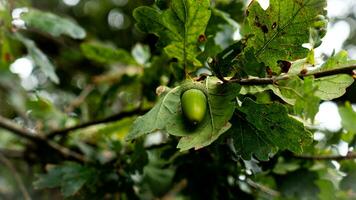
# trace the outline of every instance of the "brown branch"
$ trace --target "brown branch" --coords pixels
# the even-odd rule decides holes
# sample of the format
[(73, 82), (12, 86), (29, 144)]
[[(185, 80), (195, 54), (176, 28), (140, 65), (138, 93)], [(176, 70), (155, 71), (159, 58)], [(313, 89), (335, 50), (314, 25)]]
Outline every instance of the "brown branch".
[(122, 112), (108, 117), (100, 120), (91, 121), (77, 125), (70, 127), (58, 130), (53, 131), (47, 134), (47, 138), (51, 139), (55, 137), (57, 135), (65, 135), (72, 131), (83, 128), (88, 127), (94, 125), (111, 122), (116, 121), (123, 118), (137, 115), (141, 115), (147, 112), (149, 110), (147, 109), (137, 109), (135, 110)]
[(356, 159), (356, 152), (348, 152), (348, 154), (344, 156), (338, 155), (294, 155), (292, 156), (299, 159), (312, 160), (351, 160)]
[[(286, 75), (282, 76), (267, 78), (251, 78), (237, 79), (233, 79), (227, 80), (225, 79), (222, 81), (234, 83), (238, 83), (241, 85), (261, 85), (274, 84), (280, 80), (285, 80), (290, 78), (290, 76), (289, 75)], [(355, 70), (356, 69), (356, 65), (351, 65), (353, 66), (349, 66), (341, 68), (332, 69), (324, 71), (313, 72), (305, 74), (301, 74), (297, 75), (301, 78), (303, 78), (309, 76), (313, 76), (316, 78), (320, 78), (335, 75), (342, 74), (346, 74), (353, 75), (353, 70)]]
[(43, 144), (54, 151), (58, 153), (65, 158), (67, 158), (75, 160), (80, 162), (84, 162), (86, 158), (82, 155), (67, 148), (49, 140), (45, 137), (41, 135), (32, 132), (22, 127), (8, 119), (4, 118), (5, 117), (0, 116), (0, 128), (6, 129), (7, 130), (19, 136), (27, 139), (37, 144)]
[(10, 131), (18, 136), (28, 139), (31, 141), (36, 142), (40, 142), (44, 139), (37, 135), (36, 135), (32, 132), (29, 130), (25, 129), (21, 127), (17, 124), (8, 119), (1, 116), (0, 117), (0, 127), (2, 128)]
[(64, 157), (76, 160), (81, 162), (85, 162), (85, 157), (82, 155), (56, 143), (50, 140), (57, 135), (65, 135), (72, 131), (83, 128), (98, 124), (112, 122), (126, 117), (130, 117), (136, 115), (141, 115), (147, 112), (149, 109), (143, 109), (139, 108), (139, 109), (119, 113), (100, 120), (91, 121), (71, 127), (53, 131), (45, 135), (39, 135), (28, 130), (22, 127), (15, 123), (10, 120), (0, 116), (0, 127), (9, 131), (23, 138), (25, 138), (35, 143), (43, 143), (51, 149), (55, 151)]
[(329, 70), (317, 72), (313, 72), (303, 75), (306, 76), (311, 76), (311, 75), (315, 77), (316, 78), (320, 78), (328, 76), (336, 75), (341, 74), (346, 74), (353, 75), (353, 70), (355, 70), (356, 69), (356, 65), (351, 65), (353, 66), (349, 66), (341, 68), (337, 68)]
[(0, 154), (4, 155), (6, 158), (15, 159), (23, 159), (25, 154), (24, 153), (23, 151), (10, 149), (0, 149)]

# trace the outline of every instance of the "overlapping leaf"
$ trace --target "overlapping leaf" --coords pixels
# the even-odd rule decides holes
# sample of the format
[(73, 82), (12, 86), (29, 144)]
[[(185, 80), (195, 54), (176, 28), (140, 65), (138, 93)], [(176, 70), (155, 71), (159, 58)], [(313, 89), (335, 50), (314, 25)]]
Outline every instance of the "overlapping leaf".
[(260, 93), (265, 91), (270, 90), (284, 101), (289, 104), (294, 105), (296, 100), (294, 98), (290, 98), (282, 94), (280, 89), (275, 85), (274, 85), (268, 84), (270, 85), (258, 85), (246, 86), (242, 86), (240, 93), (240, 94), (244, 95), (249, 94), (255, 94)]
[(258, 86), (260, 85), (252, 86), (243, 86), (239, 94), (255, 94), (269, 90), (270, 90), (284, 101), (289, 104), (294, 106), (294, 110), (297, 115), (303, 116), (307, 119), (313, 120), (318, 110), (320, 100), (315, 94), (316, 90), (316, 86), (314, 84), (313, 78), (307, 76), (303, 81), (297, 76), (289, 78), (291, 79), (278, 81), (278, 85), (266, 85)]
[(222, 84), (215, 78), (207, 78), (204, 85), (207, 91), (208, 107), (208, 112), (203, 121), (196, 127), (190, 127), (185, 120), (181, 110), (180, 98), (182, 90), (184, 86), (179, 86), (171, 90), (165, 92), (155, 107), (146, 114), (135, 121), (127, 139), (131, 140), (148, 133), (150, 133), (156, 130), (166, 130), (169, 134), (182, 137), (178, 145), (181, 150), (186, 150), (192, 148), (201, 148), (210, 144), (215, 140), (230, 127), (229, 120), (233, 113), (235, 107), (234, 98), (240, 87), (236, 84)]
[(261, 8), (257, 1), (253, 1), (250, 5), (247, 11), (248, 15), (246, 23), (246, 34), (250, 34), (254, 36), (248, 40), (248, 47), (253, 47), (256, 51), (256, 55), (259, 60), (269, 66), (275, 71), (280, 71), (277, 67), (277, 60), (293, 60), (306, 57), (308, 53), (308, 50), (302, 47), (302, 44), (309, 42), (309, 27), (313, 26), (316, 16), (325, 14), (326, 0), (271, 0), (269, 8), (266, 11)]
[(289, 116), (287, 110), (283, 105), (278, 103), (268, 104), (258, 104), (247, 98), (239, 109), (244, 115), (246, 122), (241, 121), (234, 123), (233, 129), (231, 130), (231, 134), (233, 134), (235, 147), (241, 154), (245, 158), (249, 158), (252, 154), (262, 160), (266, 160), (271, 152), (273, 152), (276, 147), (282, 150), (287, 149), (296, 153), (301, 153), (303, 146), (311, 142), (312, 138), (310, 132), (305, 129), (302, 123)]
[(315, 84), (318, 88), (317, 92), (316, 90), (316, 95), (322, 99), (325, 100), (331, 100), (337, 98), (341, 96), (346, 93), (346, 88), (350, 86), (353, 82), (354, 81), (352, 77), (348, 75), (342, 74), (344, 75), (338, 75), (320, 78), (315, 80)]
[(37, 189), (50, 188), (61, 187), (61, 191), (64, 197), (68, 197), (74, 195), (87, 183), (94, 179), (96, 175), (95, 169), (83, 166), (79, 164), (75, 163), (68, 162), (60, 166), (53, 167), (47, 174), (38, 175), (38, 179), (34, 183), (34, 187)]
[[(346, 88), (350, 86), (353, 83), (354, 79), (349, 75), (344, 74), (340, 74), (340, 75), (329, 76), (327, 77), (319, 78), (315, 80), (315, 84), (318, 88), (319, 89), (315, 92), (317, 96), (324, 100), (331, 100), (337, 98), (341, 96), (346, 93)], [(340, 52), (333, 56), (328, 59), (321, 67), (318, 71), (322, 71), (340, 68), (344, 67), (348, 65), (356, 64), (356, 60), (350, 60), (348, 59), (348, 55), (346, 51), (340, 51)]]
[(160, 41), (165, 47), (165, 52), (171, 57), (176, 58), (182, 62), (191, 62), (195, 65), (201, 65), (200, 61), (195, 58), (200, 53), (197, 47), (199, 36), (204, 35), (205, 29), (209, 20), (211, 13), (209, 8), (210, 4), (210, 0), (173, 0), (169, 9), (162, 11), (151, 7), (143, 6), (136, 9), (133, 14), (138, 23), (137, 24), (142, 31), (153, 33), (160, 37)]
[(250, 160), (253, 154), (257, 159), (262, 160), (268, 160), (271, 155), (278, 149), (271, 143), (268, 140), (264, 135), (264, 133), (258, 130), (251, 124), (240, 116), (235, 116), (232, 120), (232, 128), (228, 132), (232, 137), (234, 142), (234, 146), (237, 153), (245, 160)]
[(317, 186), (316, 182), (318, 179), (318, 175), (315, 171), (311, 171), (304, 169), (299, 169), (299, 170), (289, 173), (281, 177), (280, 182), (278, 182), (278, 189), (281, 193), (281, 199), (290, 199), (307, 200), (318, 199), (317, 197), (319, 190)]
[(339, 107), (339, 111), (342, 121), (343, 128), (344, 128), (348, 131), (352, 133), (356, 134), (356, 113), (353, 109), (350, 103), (346, 103), (345, 106)]
[(149, 112), (144, 115), (137, 118), (134, 123), (129, 133), (126, 138), (126, 140), (132, 140), (141, 136), (152, 132), (156, 130), (160, 130), (164, 129), (167, 121), (172, 120), (172, 114), (176, 108), (179, 103), (180, 86), (171, 90), (168, 88), (164, 88), (164, 89), (159, 100), (153, 108)]
[(314, 118), (319, 110), (320, 99), (319, 97), (315, 95), (317, 88), (314, 84), (314, 78), (312, 77), (305, 77), (303, 83), (302, 89), (303, 89), (302, 97), (301, 98), (297, 98), (294, 108), (295, 113), (299, 115), (299, 116), (303, 116), (306, 119), (311, 119), (311, 121), (314, 121)]

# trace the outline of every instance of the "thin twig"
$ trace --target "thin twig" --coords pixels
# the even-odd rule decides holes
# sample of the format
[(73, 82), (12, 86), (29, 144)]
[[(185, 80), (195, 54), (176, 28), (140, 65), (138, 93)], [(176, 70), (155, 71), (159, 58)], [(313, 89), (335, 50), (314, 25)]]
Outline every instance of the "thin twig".
[[(241, 85), (263, 85), (274, 84), (279, 80), (282, 80), (279, 78), (278, 80), (275, 76), (275, 78), (255, 78), (237, 79), (229, 79), (231, 80), (225, 79), (221, 81), (225, 82), (234, 83), (239, 83)], [(287, 79), (287, 76), (283, 77), (286, 79)]]
[(351, 160), (356, 159), (356, 153), (354, 152), (348, 152), (348, 154), (344, 156), (338, 155), (294, 155), (292, 156), (299, 159), (314, 160)]
[(22, 194), (24, 199), (27, 200), (31, 200), (31, 198), (24, 184), (17, 171), (11, 162), (1, 153), (0, 154), (0, 160), (11, 172), (14, 178), (17, 183)]
[(279, 197), (280, 195), (280, 193), (279, 192), (272, 189), (266, 186), (255, 182), (250, 179), (247, 179), (246, 182), (248, 184), (252, 187), (261, 191), (273, 197)]
[(74, 109), (84, 102), (84, 101), (88, 95), (92, 92), (94, 88), (93, 85), (89, 85), (84, 88), (84, 89), (77, 98), (68, 105), (69, 106), (65, 108), (65, 112), (68, 113), (72, 112)]
[(75, 130), (84, 128), (89, 126), (116, 121), (123, 118), (137, 115), (141, 115), (147, 112), (149, 110), (147, 109), (136, 109), (138, 110), (127, 111), (116, 114), (100, 120), (91, 121), (77, 125), (71, 127), (53, 131), (47, 134), (47, 138), (51, 139), (55, 137), (57, 135), (65, 135), (70, 132)]
[[(291, 78), (291, 76), (287, 75), (282, 75), (284, 76), (280, 76), (268, 78), (252, 78), (236, 79), (224, 80), (225, 82), (238, 83), (242, 85), (261, 85), (274, 84), (279, 81), (281, 80), (285, 80)], [(305, 74), (301, 74), (297, 75), (301, 78), (303, 78), (309, 76), (313, 76), (316, 78), (320, 78), (335, 75), (342, 74), (346, 74), (353, 75), (353, 70), (355, 70), (356, 69), (356, 65), (351, 65), (353, 66), (342, 67), (344, 68), (339, 68), (323, 71), (313, 72)]]
[(4, 118), (5, 117), (0, 116), (0, 128), (2, 128), (12, 132), (13, 133), (21, 137), (28, 139), (33, 142), (37, 144), (43, 144), (63, 156), (63, 157), (73, 159), (77, 161), (84, 162), (86, 158), (82, 155), (56, 143), (49, 140), (45, 137), (41, 135), (32, 132), (22, 127), (8, 119)]

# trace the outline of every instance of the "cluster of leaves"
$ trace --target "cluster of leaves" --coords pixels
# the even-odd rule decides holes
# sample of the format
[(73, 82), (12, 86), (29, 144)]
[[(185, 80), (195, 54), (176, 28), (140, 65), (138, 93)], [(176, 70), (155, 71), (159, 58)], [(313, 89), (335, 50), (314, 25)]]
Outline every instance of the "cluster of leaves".
[[(102, 35), (94, 31), (78, 17), (79, 23), (69, 18), (33, 8), (20, 8), (25, 2), (8, 3), (0, 0), (0, 57), (0, 96), (6, 100), (0, 107), (0, 114), (6, 116), (39, 133), (53, 133), (43, 137), (85, 156), (84, 162), (69, 161), (62, 157), (53, 155), (41, 146), (14, 138), (10, 132), (1, 131), (0, 148), (15, 148), (29, 155), (26, 160), (37, 163), (48, 172), (35, 176), (34, 189), (58, 188), (65, 198), (100, 199), (104, 198), (141, 199), (167, 198), (180, 199), (234, 199), (238, 196), (242, 199), (346, 199), (355, 197), (355, 173), (356, 165), (354, 161), (318, 161), (302, 159), (298, 155), (303, 153), (313, 155), (333, 153), (337, 150), (334, 146), (346, 141), (350, 147), (355, 147), (356, 113), (349, 103), (339, 107), (343, 128), (335, 134), (324, 130), (324, 138), (318, 141), (313, 140), (314, 122), (320, 102), (340, 98), (354, 81), (351, 73), (321, 75), (325, 72), (336, 71), (356, 64), (354, 60), (349, 59), (346, 51), (339, 52), (326, 59), (324, 63), (315, 63), (314, 48), (318, 47), (326, 29), (325, 14), (326, 0), (271, 0), (268, 8), (264, 11), (257, 1), (253, 1), (242, 11), (243, 3), (234, 1), (216, 1), (214, 5), (208, 0), (156, 0), (153, 5), (145, 5), (141, 2), (129, 2), (130, 12), (137, 25), (124, 33), (132, 33), (132, 47), (118, 48)], [(207, 100), (207, 114), (201, 123), (193, 127), (187, 123), (181, 109), (180, 98), (185, 89), (194, 87), (204, 90)], [(19, 78), (10, 72), (11, 64), (21, 57), (30, 60), (35, 67), (30, 78)], [(96, 120), (90, 125), (69, 130), (62, 135), (63, 131), (52, 131), (73, 125)], [(98, 120), (111, 115), (125, 112), (134, 114), (108, 120)], [(11, 12), (15, 6), (21, 14), (13, 19)], [(82, 5), (83, 10), (95, 7), (87, 2)], [(232, 36), (241, 33), (244, 38), (237, 40)], [(143, 38), (148, 38), (145, 44), (135, 43)], [(26, 85), (26, 81), (34, 81), (36, 86)], [(21, 20), (25, 25), (16, 25), (15, 20)], [(309, 42), (311, 49), (306, 49), (302, 45)], [(145, 115), (139, 116), (143, 110), (149, 110)], [(105, 1), (103, 9), (107, 9), (109, 3)]]

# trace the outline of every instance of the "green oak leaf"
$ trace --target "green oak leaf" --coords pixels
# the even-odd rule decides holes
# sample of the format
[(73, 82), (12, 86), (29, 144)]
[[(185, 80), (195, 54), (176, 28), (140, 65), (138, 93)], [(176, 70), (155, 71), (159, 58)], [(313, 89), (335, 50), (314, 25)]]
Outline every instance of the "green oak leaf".
[(233, 143), (237, 154), (241, 156), (245, 160), (250, 160), (253, 154), (257, 159), (267, 161), (272, 154), (277, 151), (277, 148), (265, 137), (265, 133), (260, 131), (257, 129), (245, 119), (241, 116), (237, 115), (231, 119), (232, 128), (228, 130), (227, 134), (231, 135), (233, 139)]
[(312, 66), (305, 57), (304, 59), (300, 59), (292, 62), (292, 64), (288, 72), (288, 75), (296, 75), (294, 76), (301, 74), (301, 72), (302, 70)]
[(317, 172), (311, 171), (306, 170), (308, 169), (300, 169), (292, 172), (280, 177), (280, 181), (277, 184), (278, 189), (281, 193), (281, 198), (279, 199), (302, 200), (313, 200), (318, 199), (317, 196), (318, 198), (319, 189), (316, 183), (317, 179), (318, 181), (318, 176)]
[(174, 135), (183, 136), (179, 142), (178, 147), (182, 151), (192, 148), (198, 149), (211, 144), (214, 141), (223, 133), (227, 131), (231, 126), (229, 122), (228, 122), (232, 116), (236, 106), (235, 101), (236, 93), (238, 93), (240, 89), (240, 86), (236, 84), (223, 84), (216, 78), (208, 77), (205, 82), (205, 87), (207, 91), (208, 105), (208, 113), (203, 121), (199, 125), (199, 126), (191, 130), (185, 126), (184, 119), (180, 109), (178, 109), (178, 114), (174, 120), (175, 121), (168, 122), (167, 129), (168, 132)]
[(266, 75), (266, 67), (264, 64), (264, 63), (259, 62), (254, 53), (255, 52), (254, 50), (250, 48), (251, 49), (246, 50), (241, 57), (242, 58), (238, 60), (240, 61), (239, 63), (241, 67), (248, 75), (252, 76), (265, 77)]
[(317, 86), (315, 86), (313, 77), (305, 77), (304, 80), (301, 79), (297, 76), (291, 76), (290, 79), (284, 80), (279, 81), (277, 87), (281, 90), (281, 94), (284, 98), (291, 99), (295, 102), (293, 104), (294, 113), (300, 116), (302, 116), (306, 119), (310, 119), (313, 121), (315, 116), (318, 111), (320, 100), (318, 96), (316, 96)]
[(34, 9), (30, 9), (29, 11), (21, 15), (21, 19), (24, 20), (27, 27), (37, 29), (41, 31), (45, 32), (55, 37), (57, 37), (61, 35), (65, 35), (69, 36), (74, 39), (83, 39), (87, 36), (85, 30), (72, 20), (59, 16), (55, 15), (55, 14)]
[(353, 109), (350, 103), (348, 102), (344, 105), (346, 106), (339, 107), (339, 113), (341, 117), (342, 121), (342, 124), (343, 128), (352, 133), (356, 134), (356, 113)]
[(318, 111), (320, 100), (320, 98), (315, 94), (317, 89), (314, 83), (314, 79), (310, 77), (305, 77), (303, 81), (297, 76), (292, 76), (288, 79), (278, 81), (278, 84), (274, 85), (268, 85), (242, 86), (240, 94), (244, 95), (249, 94), (255, 94), (263, 92), (270, 90), (271, 91), (285, 102), (291, 105), (293, 105), (294, 113), (307, 119), (311, 119), (313, 121), (315, 116)]
[(37, 179), (34, 183), (34, 188), (39, 189), (61, 187), (61, 191), (64, 197), (69, 197), (75, 195), (87, 183), (89, 183), (94, 180), (97, 174), (94, 168), (83, 166), (79, 164), (70, 162), (67, 162), (63, 164), (56, 166), (49, 170), (48, 174), (42, 174), (38, 175)]
[[(252, 99), (247, 98), (239, 109), (239, 111), (246, 115), (245, 120), (259, 132), (258, 136), (264, 140), (269, 143), (278, 148), (282, 150), (288, 149), (289, 150), (296, 153), (301, 153), (303, 145), (309, 144), (312, 140), (312, 134), (306, 130), (303, 124), (295, 119), (289, 116), (286, 107), (279, 103), (265, 104), (256, 104)], [(238, 132), (234, 134), (239, 134)]]
[(180, 100), (179, 96), (180, 92), (180, 87), (177, 87), (173, 89), (166, 88), (162, 88), (162, 92), (159, 100), (153, 108), (149, 112), (144, 115), (137, 118), (134, 122), (131, 129), (126, 137), (126, 140), (132, 140), (141, 136), (155, 131), (164, 129), (167, 121), (172, 120), (172, 114), (178, 105)]
[(256, 48), (256, 57), (267, 66), (271, 67), (274, 72), (279, 72), (280, 70), (277, 65), (277, 60), (293, 60), (306, 57), (308, 53), (308, 49), (302, 47), (302, 44), (309, 42), (309, 30), (314, 24), (316, 16), (325, 14), (326, 0), (270, 0), (270, 4), (267, 10), (263, 10), (257, 1), (253, 1), (249, 6), (247, 11), (248, 15), (245, 26), (245, 35), (253, 35), (248, 41), (248, 47)]
[(317, 96), (323, 100), (331, 100), (339, 97), (346, 93), (346, 88), (350, 86), (353, 83), (354, 79), (349, 75), (344, 74), (340, 75), (337, 75), (320, 78), (319, 78), (315, 80), (315, 84), (318, 88), (315, 94)]
[(169, 56), (177, 59), (185, 64), (189, 62), (193, 63), (196, 66), (201, 66), (200, 61), (196, 57), (201, 53), (198, 48), (199, 44), (199, 36), (204, 35), (205, 30), (209, 20), (211, 13), (209, 0), (172, 0), (169, 9), (163, 11), (152, 7), (142, 6), (134, 10), (133, 16), (137, 21), (138, 28), (145, 32), (152, 33), (160, 37), (160, 42), (165, 46), (164, 50)]
[(341, 50), (341, 51), (334, 55), (328, 58), (318, 71), (322, 71), (339, 68), (350, 65), (356, 64), (356, 60), (350, 60), (348, 54), (348, 52), (344, 50)]
[[(316, 92), (316, 96), (317, 96), (323, 100), (331, 100), (337, 98), (341, 96), (346, 93), (346, 88), (350, 86), (355, 80), (349, 75), (345, 74), (339, 74), (341, 75), (336, 75), (315, 79), (315, 84), (318, 88)], [(341, 51), (328, 59), (319, 69), (314, 71), (322, 71), (340, 68), (351, 65), (356, 64), (356, 60), (349, 60), (347, 51)]]
[(270, 90), (276, 95), (282, 99), (282, 100), (291, 105), (294, 105), (296, 101), (295, 98), (291, 98), (283, 95), (281, 92), (280, 88), (278, 86), (269, 84), (270, 85), (256, 85), (248, 86), (246, 85), (242, 86), (240, 93), (240, 94), (244, 95), (249, 94), (255, 94)]
[(216, 55), (211, 63), (209, 63), (211, 69), (216, 76), (221, 79), (225, 77), (226, 76), (230, 75), (237, 62), (236, 57), (242, 52), (245, 45), (243, 41), (238, 41), (228, 47), (221, 52)]
[[(183, 151), (193, 148), (198, 149), (211, 144), (214, 141), (223, 133), (227, 131), (231, 126), (229, 122), (235, 108), (235, 97), (241, 87), (236, 84), (223, 84), (216, 78), (207, 77), (204, 83), (204, 85), (200, 83), (187, 83), (172, 89), (161, 95), (162, 96), (158, 103), (145, 115), (140, 117), (134, 122), (133, 126), (126, 139), (131, 140), (156, 130), (163, 130), (172, 135), (182, 137), (179, 142), (178, 147)], [(208, 110), (206, 115), (202, 122), (195, 127), (192, 127), (187, 124), (181, 110), (180, 97), (185, 88), (188, 87), (187, 84), (200, 84), (200, 87), (204, 87), (206, 91), (208, 103)]]
[(317, 88), (316, 86), (315, 88), (313, 77), (305, 77), (303, 83), (302, 90), (303, 88), (302, 98), (297, 98), (294, 108), (295, 113), (301, 116), (304, 116), (305, 119), (311, 119), (312, 123), (314, 120), (314, 118), (319, 110), (320, 98), (314, 94)]
[(307, 119), (311, 119), (313, 121), (315, 116), (318, 111), (320, 100), (320, 98), (315, 94), (317, 89), (314, 83), (314, 79), (311, 77), (305, 77), (303, 81), (297, 76), (290, 76), (290, 78), (288, 79), (278, 81), (278, 84), (272, 85), (264, 85), (246, 86), (242, 86), (240, 94), (244, 95), (249, 94), (255, 94), (270, 90), (288, 104), (293, 105), (294, 113)]

